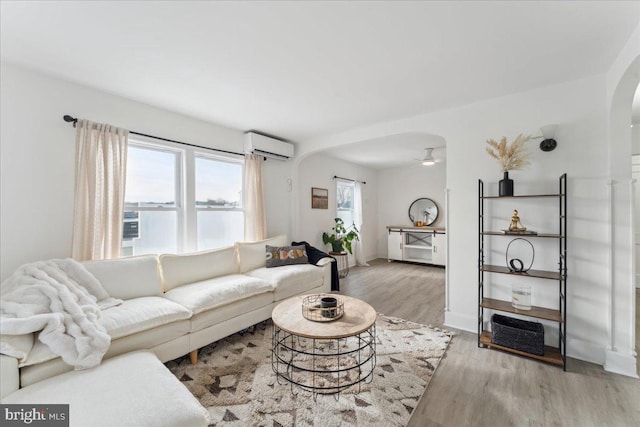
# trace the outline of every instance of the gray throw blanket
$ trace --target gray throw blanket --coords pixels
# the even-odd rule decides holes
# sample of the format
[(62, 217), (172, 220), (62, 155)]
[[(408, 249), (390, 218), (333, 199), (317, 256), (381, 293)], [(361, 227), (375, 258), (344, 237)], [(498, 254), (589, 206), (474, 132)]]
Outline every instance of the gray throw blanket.
[(39, 340), (70, 365), (78, 369), (90, 368), (99, 364), (110, 345), (111, 338), (98, 322), (101, 310), (120, 304), (121, 300), (110, 297), (98, 280), (85, 269), (83, 265), (72, 259), (55, 259), (27, 264), (22, 266), (0, 285), (0, 333), (6, 335), (21, 335), (40, 331)]

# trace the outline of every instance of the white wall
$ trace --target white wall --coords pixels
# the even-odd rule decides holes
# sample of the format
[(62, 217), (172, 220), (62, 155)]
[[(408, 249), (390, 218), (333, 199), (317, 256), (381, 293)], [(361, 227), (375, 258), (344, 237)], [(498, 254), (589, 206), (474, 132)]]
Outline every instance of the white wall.
[[(75, 131), (70, 124), (63, 121), (61, 116), (68, 114), (95, 121), (108, 123), (141, 132), (200, 145), (243, 152), (242, 132), (160, 109), (7, 64), (2, 64), (0, 78), (1, 93), (0, 116), (1, 127), (0, 140), (0, 204), (2, 208), (0, 219), (0, 276), (4, 279), (20, 265), (27, 262), (55, 257), (68, 257), (71, 253), (74, 189), (74, 165)], [(288, 203), (290, 193), (281, 192), (290, 174), (291, 162), (278, 162), (269, 160), (265, 166), (265, 174), (269, 234), (289, 232), (290, 214)], [(276, 203), (269, 203), (269, 198), (274, 199)]]
[(631, 133), (632, 147), (632, 154), (635, 155), (640, 154), (640, 123), (637, 123), (632, 129)]
[(433, 226), (445, 226), (445, 209), (446, 163), (442, 162), (429, 167), (418, 165), (378, 170), (378, 257), (387, 258), (387, 226), (394, 225), (411, 225), (408, 213), (409, 205), (418, 198), (426, 197), (435, 201), (438, 206), (439, 214)]
[(284, 234), (289, 237), (292, 236), (291, 211), (290, 207), (293, 202), (292, 173), (292, 168), (293, 160), (281, 161), (273, 159), (268, 159), (263, 165), (263, 179), (264, 195), (266, 207), (267, 227), (267, 233), (269, 237)]
[[(363, 224), (360, 231), (363, 243), (363, 252), (366, 260), (376, 259), (378, 255), (378, 212), (378, 185), (377, 174), (375, 170), (320, 154), (314, 154), (303, 159), (300, 163), (298, 171), (298, 210), (300, 217), (301, 227), (291, 238), (298, 240), (304, 240), (319, 248), (331, 249), (322, 243), (322, 233), (331, 231), (336, 215), (336, 181), (332, 176), (337, 176), (367, 182), (362, 188), (363, 218)], [(325, 188), (329, 190), (329, 204), (328, 209), (311, 209), (311, 191), (312, 187)], [(349, 256), (350, 263), (354, 264), (354, 257)]]

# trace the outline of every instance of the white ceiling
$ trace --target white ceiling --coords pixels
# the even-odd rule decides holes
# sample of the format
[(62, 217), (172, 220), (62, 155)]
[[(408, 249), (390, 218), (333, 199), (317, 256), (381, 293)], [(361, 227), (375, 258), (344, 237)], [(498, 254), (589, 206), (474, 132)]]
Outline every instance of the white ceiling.
[(392, 135), (331, 148), (322, 152), (332, 157), (353, 163), (377, 169), (382, 169), (403, 166), (421, 166), (421, 161), (425, 156), (425, 148), (434, 148), (431, 155), (438, 161), (445, 161), (446, 155), (445, 139), (439, 136), (423, 133), (404, 133), (402, 134)]
[(265, 2), (47, 2), (1, 2), (1, 37), (0, 52), (2, 60), (35, 69), (115, 94), (241, 130), (254, 129), (299, 142), (311, 138), (385, 120), (428, 112), (605, 72), (630, 35), (640, 16), (640, 2)]

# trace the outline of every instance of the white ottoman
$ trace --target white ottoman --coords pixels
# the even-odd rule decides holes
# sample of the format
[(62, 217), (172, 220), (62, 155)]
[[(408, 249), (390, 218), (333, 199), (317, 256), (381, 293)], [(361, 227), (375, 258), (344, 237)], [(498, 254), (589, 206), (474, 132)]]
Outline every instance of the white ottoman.
[(102, 426), (106, 427), (129, 426), (206, 427), (209, 423), (209, 413), (196, 399), (158, 359), (152, 352), (142, 351), (126, 354), (105, 360), (100, 366), (87, 370), (68, 372), (28, 386), (6, 396), (2, 400), (2, 404), (70, 404), (70, 426), (85, 427)]

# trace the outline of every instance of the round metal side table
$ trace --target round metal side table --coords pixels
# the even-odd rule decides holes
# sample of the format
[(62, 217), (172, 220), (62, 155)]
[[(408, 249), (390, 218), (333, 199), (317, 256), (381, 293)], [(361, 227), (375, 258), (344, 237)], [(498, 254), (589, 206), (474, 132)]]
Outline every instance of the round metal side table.
[(331, 256), (335, 257), (337, 264), (338, 270), (338, 274), (340, 278), (344, 278), (348, 276), (349, 272), (349, 268), (348, 253), (346, 252), (328, 252)]

